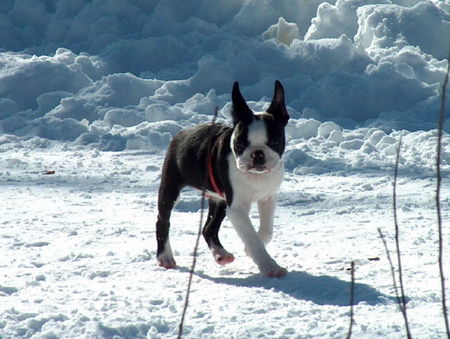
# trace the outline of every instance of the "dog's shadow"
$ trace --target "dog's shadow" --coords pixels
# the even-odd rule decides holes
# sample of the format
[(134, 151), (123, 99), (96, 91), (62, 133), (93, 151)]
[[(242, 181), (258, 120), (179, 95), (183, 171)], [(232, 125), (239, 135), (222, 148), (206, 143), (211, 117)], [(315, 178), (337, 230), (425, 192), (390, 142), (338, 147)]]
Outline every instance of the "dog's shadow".
[[(260, 275), (255, 275), (245, 278), (223, 277), (211, 277), (204, 273), (200, 272), (195, 273), (198, 277), (212, 281), (216, 283), (251, 288), (258, 287), (273, 291), (284, 293), (299, 300), (310, 301), (319, 305), (350, 306), (351, 282), (341, 280), (335, 277), (327, 276), (315, 276), (305, 272), (295, 271), (291, 271), (284, 277), (279, 279), (267, 278)], [(385, 304), (391, 301), (395, 301), (394, 297), (385, 295), (368, 285), (360, 283), (355, 283), (354, 288), (354, 304), (364, 303), (371, 305)]]

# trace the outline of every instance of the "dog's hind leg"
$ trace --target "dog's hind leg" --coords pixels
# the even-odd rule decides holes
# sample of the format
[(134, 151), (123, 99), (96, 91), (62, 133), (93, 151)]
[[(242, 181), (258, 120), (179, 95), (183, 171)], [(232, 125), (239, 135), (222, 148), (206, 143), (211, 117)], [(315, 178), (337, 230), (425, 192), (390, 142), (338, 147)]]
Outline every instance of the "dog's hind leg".
[(174, 268), (176, 264), (171, 248), (169, 240), (170, 216), (175, 203), (183, 186), (182, 181), (175, 170), (170, 170), (170, 164), (166, 162), (164, 165), (165, 169), (162, 175), (158, 198), (158, 215), (156, 225), (157, 249), (157, 259), (158, 265), (167, 268)]
[(215, 260), (219, 264), (224, 265), (230, 263), (234, 261), (234, 256), (225, 250), (221, 244), (218, 235), (221, 223), (226, 215), (226, 201), (217, 201), (211, 198), (209, 201), (209, 208), (208, 217), (205, 225), (203, 229), (203, 235), (210, 249)]

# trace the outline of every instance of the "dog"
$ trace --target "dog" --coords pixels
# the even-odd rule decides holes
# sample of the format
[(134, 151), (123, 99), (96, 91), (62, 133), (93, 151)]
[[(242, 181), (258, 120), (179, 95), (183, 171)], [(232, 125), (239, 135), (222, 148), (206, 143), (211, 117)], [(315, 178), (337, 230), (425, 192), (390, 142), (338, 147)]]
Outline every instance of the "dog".
[[(156, 223), (157, 251), (157, 261), (159, 266), (170, 269), (176, 266), (169, 240), (170, 215), (181, 189), (187, 185), (200, 190), (205, 190), (209, 205), (207, 220), (202, 232), (216, 262), (223, 265), (233, 262), (235, 257), (223, 248), (218, 235), (221, 223), (227, 215), (245, 246), (245, 250), (256, 264), (263, 275), (270, 277), (281, 277), (288, 273), (286, 269), (278, 265), (266, 250), (265, 246), (272, 239), (274, 214), (276, 205), (276, 195), (283, 178), (284, 167), (282, 156), (285, 149), (285, 127), (289, 119), (285, 103), (284, 89), (281, 83), (276, 80), (273, 98), (266, 112), (255, 113), (249, 108), (240, 91), (238, 82), (234, 83), (232, 91), (232, 107), (231, 114), (233, 121), (232, 127), (217, 123), (207, 123), (183, 130), (173, 137), (168, 149), (163, 166), (158, 199), (158, 215)], [(260, 220), (260, 226), (258, 232), (253, 228), (249, 214), (251, 204), (257, 202)]]

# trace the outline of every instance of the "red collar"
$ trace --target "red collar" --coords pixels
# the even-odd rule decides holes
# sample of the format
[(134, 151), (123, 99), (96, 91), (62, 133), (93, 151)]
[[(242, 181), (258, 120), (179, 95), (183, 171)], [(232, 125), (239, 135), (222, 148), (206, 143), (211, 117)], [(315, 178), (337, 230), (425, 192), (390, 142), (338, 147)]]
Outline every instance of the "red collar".
[(215, 177), (212, 165), (212, 154), (208, 155), (208, 174), (211, 185), (213, 188), (214, 192), (221, 196), (223, 199), (224, 197), (224, 192), (220, 190)]

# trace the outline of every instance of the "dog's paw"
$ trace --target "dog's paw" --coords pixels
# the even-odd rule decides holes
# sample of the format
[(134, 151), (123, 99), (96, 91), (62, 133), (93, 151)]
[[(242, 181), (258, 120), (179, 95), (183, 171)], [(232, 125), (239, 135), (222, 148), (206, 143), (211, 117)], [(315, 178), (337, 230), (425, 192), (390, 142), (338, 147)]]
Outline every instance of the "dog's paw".
[(219, 264), (221, 265), (225, 265), (233, 262), (235, 258), (234, 257), (232, 254), (228, 253), (227, 254), (219, 256), (215, 256), (215, 261)]
[(276, 265), (276, 266), (269, 268), (271, 269), (263, 270), (262, 273), (266, 276), (272, 278), (280, 278), (286, 275), (288, 271), (284, 268), (280, 266)]
[(157, 259), (158, 266), (163, 267), (167, 269), (172, 269), (176, 267), (176, 263), (174, 259), (172, 258), (165, 258), (161, 257)]
[(212, 254), (216, 262), (221, 265), (225, 265), (233, 262), (235, 258), (234, 257), (231, 253), (227, 252), (225, 249), (221, 248), (216, 248), (212, 250)]

